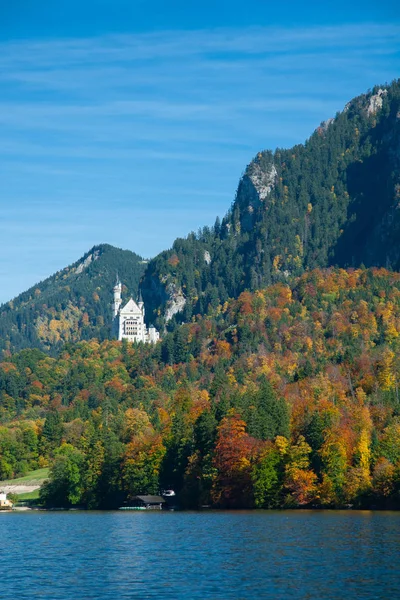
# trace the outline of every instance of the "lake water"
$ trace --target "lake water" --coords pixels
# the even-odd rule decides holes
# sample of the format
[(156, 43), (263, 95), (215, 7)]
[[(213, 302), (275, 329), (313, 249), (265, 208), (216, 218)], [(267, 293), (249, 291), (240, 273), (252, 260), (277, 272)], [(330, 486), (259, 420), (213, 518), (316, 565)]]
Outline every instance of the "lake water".
[(25, 513), (0, 513), (0, 599), (80, 600), (93, 599), (216, 599), (319, 599), (400, 599), (400, 513), (384, 512), (351, 512), (329, 511), (161, 513), (147, 512), (34, 512)]

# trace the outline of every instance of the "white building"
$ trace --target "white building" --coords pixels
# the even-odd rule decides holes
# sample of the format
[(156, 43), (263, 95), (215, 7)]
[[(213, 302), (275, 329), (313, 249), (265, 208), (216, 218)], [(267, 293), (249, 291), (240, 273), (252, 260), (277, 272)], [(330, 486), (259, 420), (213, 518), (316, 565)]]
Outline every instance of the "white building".
[(0, 510), (8, 510), (12, 508), (13, 507), (13, 503), (9, 500), (7, 499), (7, 495), (5, 492), (1, 491), (0, 492)]
[(123, 308), (121, 296), (122, 290), (122, 285), (118, 277), (117, 282), (113, 289), (114, 294), (113, 311), (113, 331), (118, 340), (126, 339), (131, 342), (156, 343), (159, 339), (159, 333), (152, 325), (147, 329), (144, 319), (145, 312), (144, 305), (141, 294), (137, 303), (131, 298)]

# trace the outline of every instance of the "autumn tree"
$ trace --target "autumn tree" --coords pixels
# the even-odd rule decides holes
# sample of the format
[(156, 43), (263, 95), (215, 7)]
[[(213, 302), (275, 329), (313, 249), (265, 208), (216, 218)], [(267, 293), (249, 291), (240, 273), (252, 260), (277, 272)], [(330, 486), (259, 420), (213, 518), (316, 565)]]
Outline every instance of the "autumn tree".
[(246, 424), (239, 415), (231, 411), (219, 424), (213, 462), (216, 472), (212, 493), (213, 502), (220, 507), (231, 508), (250, 507), (253, 503), (253, 494), (251, 472), (251, 461), (255, 448), (255, 440), (246, 433)]

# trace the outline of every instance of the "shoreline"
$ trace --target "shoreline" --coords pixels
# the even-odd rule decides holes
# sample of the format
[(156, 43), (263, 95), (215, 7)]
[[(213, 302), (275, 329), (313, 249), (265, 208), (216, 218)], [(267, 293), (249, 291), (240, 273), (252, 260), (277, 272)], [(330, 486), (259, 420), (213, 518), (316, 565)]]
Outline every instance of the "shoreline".
[(109, 513), (113, 512), (124, 513), (150, 513), (154, 514), (167, 513), (208, 513), (212, 512), (217, 513), (289, 513), (296, 512), (319, 513), (324, 512), (331, 513), (335, 512), (364, 513), (384, 513), (382, 512), (400, 513), (400, 509), (390, 508), (351, 508), (347, 507), (343, 508), (319, 508), (315, 507), (301, 508), (277, 508), (271, 509), (249, 508), (237, 508), (233, 509), (212, 507), (200, 509), (177, 509), (151, 510), (147, 509), (141, 510), (120, 510), (120, 508), (100, 509), (89, 509), (82, 507), (59, 507), (47, 508), (36, 506), (16, 506), (11, 509), (2, 510), (1, 512), (48, 512), (74, 512), (97, 513)]

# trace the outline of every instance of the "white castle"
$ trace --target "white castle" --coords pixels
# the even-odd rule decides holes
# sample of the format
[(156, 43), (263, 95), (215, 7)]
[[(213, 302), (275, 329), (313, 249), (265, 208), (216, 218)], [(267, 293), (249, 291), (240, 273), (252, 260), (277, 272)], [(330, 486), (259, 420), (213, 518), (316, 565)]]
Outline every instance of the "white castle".
[(122, 303), (121, 295), (122, 291), (122, 285), (118, 277), (116, 283), (113, 289), (114, 294), (113, 311), (113, 331), (118, 340), (126, 339), (131, 342), (156, 343), (159, 339), (159, 333), (152, 325), (147, 329), (144, 319), (145, 312), (143, 300), (140, 292), (137, 304), (131, 297), (124, 307), (121, 307)]

